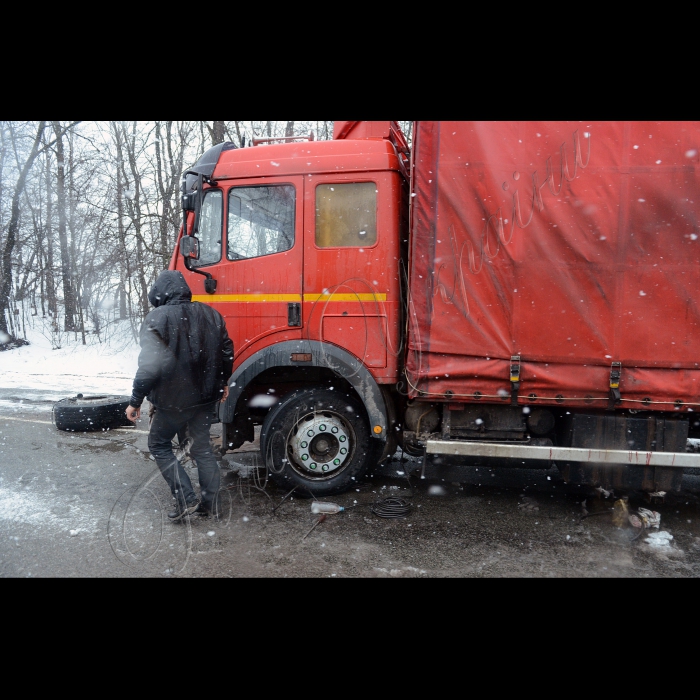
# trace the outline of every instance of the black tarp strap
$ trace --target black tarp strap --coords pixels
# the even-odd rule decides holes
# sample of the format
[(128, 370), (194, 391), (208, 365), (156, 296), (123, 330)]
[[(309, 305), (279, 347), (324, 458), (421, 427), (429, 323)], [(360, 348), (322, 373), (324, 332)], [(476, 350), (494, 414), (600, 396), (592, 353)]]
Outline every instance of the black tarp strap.
[(518, 393), (520, 385), (520, 356), (511, 356), (510, 371), (511, 393), (511, 406), (518, 406)]
[(610, 410), (614, 408), (616, 404), (621, 403), (621, 397), (619, 388), (621, 375), (621, 362), (614, 362), (611, 364), (610, 379), (609, 385), (610, 391), (608, 409)]

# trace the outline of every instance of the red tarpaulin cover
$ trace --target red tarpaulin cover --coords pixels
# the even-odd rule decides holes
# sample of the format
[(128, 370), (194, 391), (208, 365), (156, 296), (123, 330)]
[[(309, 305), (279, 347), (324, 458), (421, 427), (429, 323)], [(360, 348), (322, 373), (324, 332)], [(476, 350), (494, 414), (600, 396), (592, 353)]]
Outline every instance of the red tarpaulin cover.
[(407, 373), (411, 395), (469, 401), (479, 391), (482, 401), (509, 401), (511, 356), (521, 356), (520, 404), (535, 393), (538, 403), (576, 405), (607, 406), (612, 362), (621, 362), (621, 408), (678, 410), (676, 403), (700, 405), (700, 298), (700, 232), (698, 223), (700, 150), (700, 122), (582, 122), (417, 122), (414, 131), (414, 154)]

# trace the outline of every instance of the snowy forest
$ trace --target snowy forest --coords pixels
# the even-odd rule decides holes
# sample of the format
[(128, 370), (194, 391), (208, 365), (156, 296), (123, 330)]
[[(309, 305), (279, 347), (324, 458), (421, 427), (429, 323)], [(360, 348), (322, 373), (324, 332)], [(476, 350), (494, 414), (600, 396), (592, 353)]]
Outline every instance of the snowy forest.
[[(109, 338), (110, 323), (129, 320), (134, 336), (149, 307), (147, 292), (160, 271), (168, 267), (181, 220), (180, 185), (182, 172), (194, 164), (206, 149), (227, 140), (239, 147), (253, 146), (256, 139), (300, 137), (324, 140), (333, 137), (333, 121), (28, 121), (0, 121), (0, 350), (26, 343), (28, 328), (41, 327), (56, 349), (67, 343), (103, 342)], [(412, 122), (399, 122), (409, 140)]]

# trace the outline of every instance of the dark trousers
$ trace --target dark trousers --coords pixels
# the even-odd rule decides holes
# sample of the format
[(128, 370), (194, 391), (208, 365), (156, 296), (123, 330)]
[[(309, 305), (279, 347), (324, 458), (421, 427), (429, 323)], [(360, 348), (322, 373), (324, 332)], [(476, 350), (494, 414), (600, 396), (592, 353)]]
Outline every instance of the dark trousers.
[(215, 416), (216, 402), (203, 406), (198, 406), (179, 411), (156, 409), (150, 428), (148, 442), (149, 448), (162, 474), (176, 499), (190, 504), (196, 497), (189, 477), (174, 455), (172, 447), (172, 440), (177, 433), (186, 429), (193, 442), (190, 449), (190, 455), (197, 465), (202, 503), (211, 511), (220, 486), (220, 470), (210, 444), (210, 428)]

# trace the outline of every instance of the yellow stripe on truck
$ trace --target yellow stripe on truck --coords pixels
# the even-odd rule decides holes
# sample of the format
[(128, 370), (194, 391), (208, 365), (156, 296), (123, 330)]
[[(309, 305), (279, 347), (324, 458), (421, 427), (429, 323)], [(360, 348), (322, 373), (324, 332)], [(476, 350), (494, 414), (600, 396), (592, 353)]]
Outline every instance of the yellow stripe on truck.
[(192, 301), (203, 302), (214, 302), (218, 303), (223, 302), (256, 302), (260, 303), (265, 302), (299, 302), (303, 299), (300, 294), (264, 294), (248, 294), (228, 295), (224, 294), (218, 295), (192, 295)]
[(332, 301), (349, 302), (358, 301), (363, 302), (382, 301), (386, 301), (386, 293), (346, 293), (317, 294), (304, 294), (304, 301), (308, 301), (312, 302), (319, 301)]
[[(213, 295), (193, 295), (191, 300), (196, 302), (213, 303), (233, 302), (244, 303), (285, 302), (302, 302), (302, 295), (296, 294), (239, 294), (235, 295), (215, 294)], [(303, 301), (310, 302), (322, 301), (345, 302), (386, 302), (386, 293), (362, 293), (324, 294), (314, 293), (303, 295)]]

